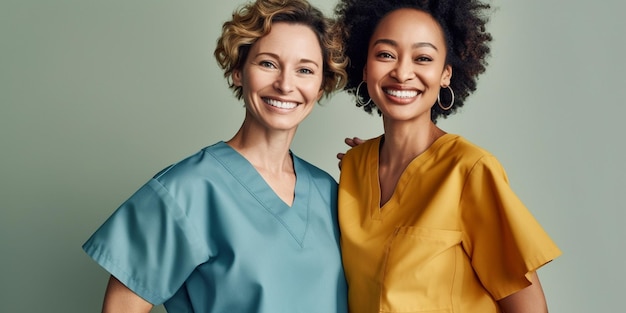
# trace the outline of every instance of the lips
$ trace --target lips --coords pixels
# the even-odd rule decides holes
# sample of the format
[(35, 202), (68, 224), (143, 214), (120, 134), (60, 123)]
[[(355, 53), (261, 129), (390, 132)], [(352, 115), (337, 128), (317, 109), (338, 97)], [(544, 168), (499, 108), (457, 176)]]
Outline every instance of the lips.
[(414, 90), (402, 90), (390, 89), (386, 88), (382, 90), (387, 94), (394, 97), (401, 98), (411, 98), (416, 97), (419, 93), (418, 91)]
[(298, 106), (298, 103), (294, 102), (288, 102), (267, 98), (263, 98), (263, 101), (270, 105), (271, 106), (283, 109), (292, 109)]

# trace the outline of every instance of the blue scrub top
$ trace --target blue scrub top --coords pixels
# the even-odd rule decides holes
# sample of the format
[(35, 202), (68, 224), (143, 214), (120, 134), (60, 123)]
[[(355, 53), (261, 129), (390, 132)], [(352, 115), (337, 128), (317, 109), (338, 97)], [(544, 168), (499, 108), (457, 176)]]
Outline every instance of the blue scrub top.
[(163, 303), (169, 312), (347, 312), (345, 279), (341, 263), (336, 207), (337, 185), (334, 179), (325, 172), (292, 155), (297, 178), (294, 201), (291, 208), (279, 198), (248, 161), (224, 142), (219, 142), (163, 170), (149, 181), (115, 211), (83, 246), (84, 251), (110, 273), (141, 297), (155, 305)]

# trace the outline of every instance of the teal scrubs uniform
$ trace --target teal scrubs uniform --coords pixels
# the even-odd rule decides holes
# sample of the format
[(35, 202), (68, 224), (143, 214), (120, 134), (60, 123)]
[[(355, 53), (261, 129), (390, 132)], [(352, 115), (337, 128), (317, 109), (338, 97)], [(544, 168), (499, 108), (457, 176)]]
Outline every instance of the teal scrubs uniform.
[(347, 312), (346, 286), (339, 247), (339, 234), (336, 211), (337, 183), (331, 176), (292, 154), (297, 179), (293, 204), (291, 208), (279, 198), (248, 161), (224, 142), (219, 142), (161, 171), (120, 206), (83, 246), (84, 251), (105, 269), (138, 295), (154, 305), (163, 303), (168, 312), (255, 312), (262, 313), (291, 312)]

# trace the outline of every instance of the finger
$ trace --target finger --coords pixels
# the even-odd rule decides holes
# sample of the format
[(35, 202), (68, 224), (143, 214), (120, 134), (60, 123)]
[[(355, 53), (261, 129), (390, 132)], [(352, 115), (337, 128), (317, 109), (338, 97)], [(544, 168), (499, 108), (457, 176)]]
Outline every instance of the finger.
[(365, 142), (366, 141), (358, 137), (354, 137), (352, 140), (356, 147), (356, 145), (359, 145)]

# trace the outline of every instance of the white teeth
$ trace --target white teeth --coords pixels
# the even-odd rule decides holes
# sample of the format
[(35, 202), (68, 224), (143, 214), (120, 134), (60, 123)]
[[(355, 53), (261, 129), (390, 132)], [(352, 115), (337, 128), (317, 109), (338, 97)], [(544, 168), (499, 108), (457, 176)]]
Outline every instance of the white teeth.
[(296, 107), (297, 105), (297, 103), (291, 102), (284, 102), (272, 99), (266, 99), (268, 98), (264, 99), (265, 102), (272, 106), (284, 109), (292, 109)]
[(395, 97), (404, 98), (409, 98), (417, 96), (418, 92), (413, 90), (398, 90), (386, 89), (383, 91), (388, 94)]

